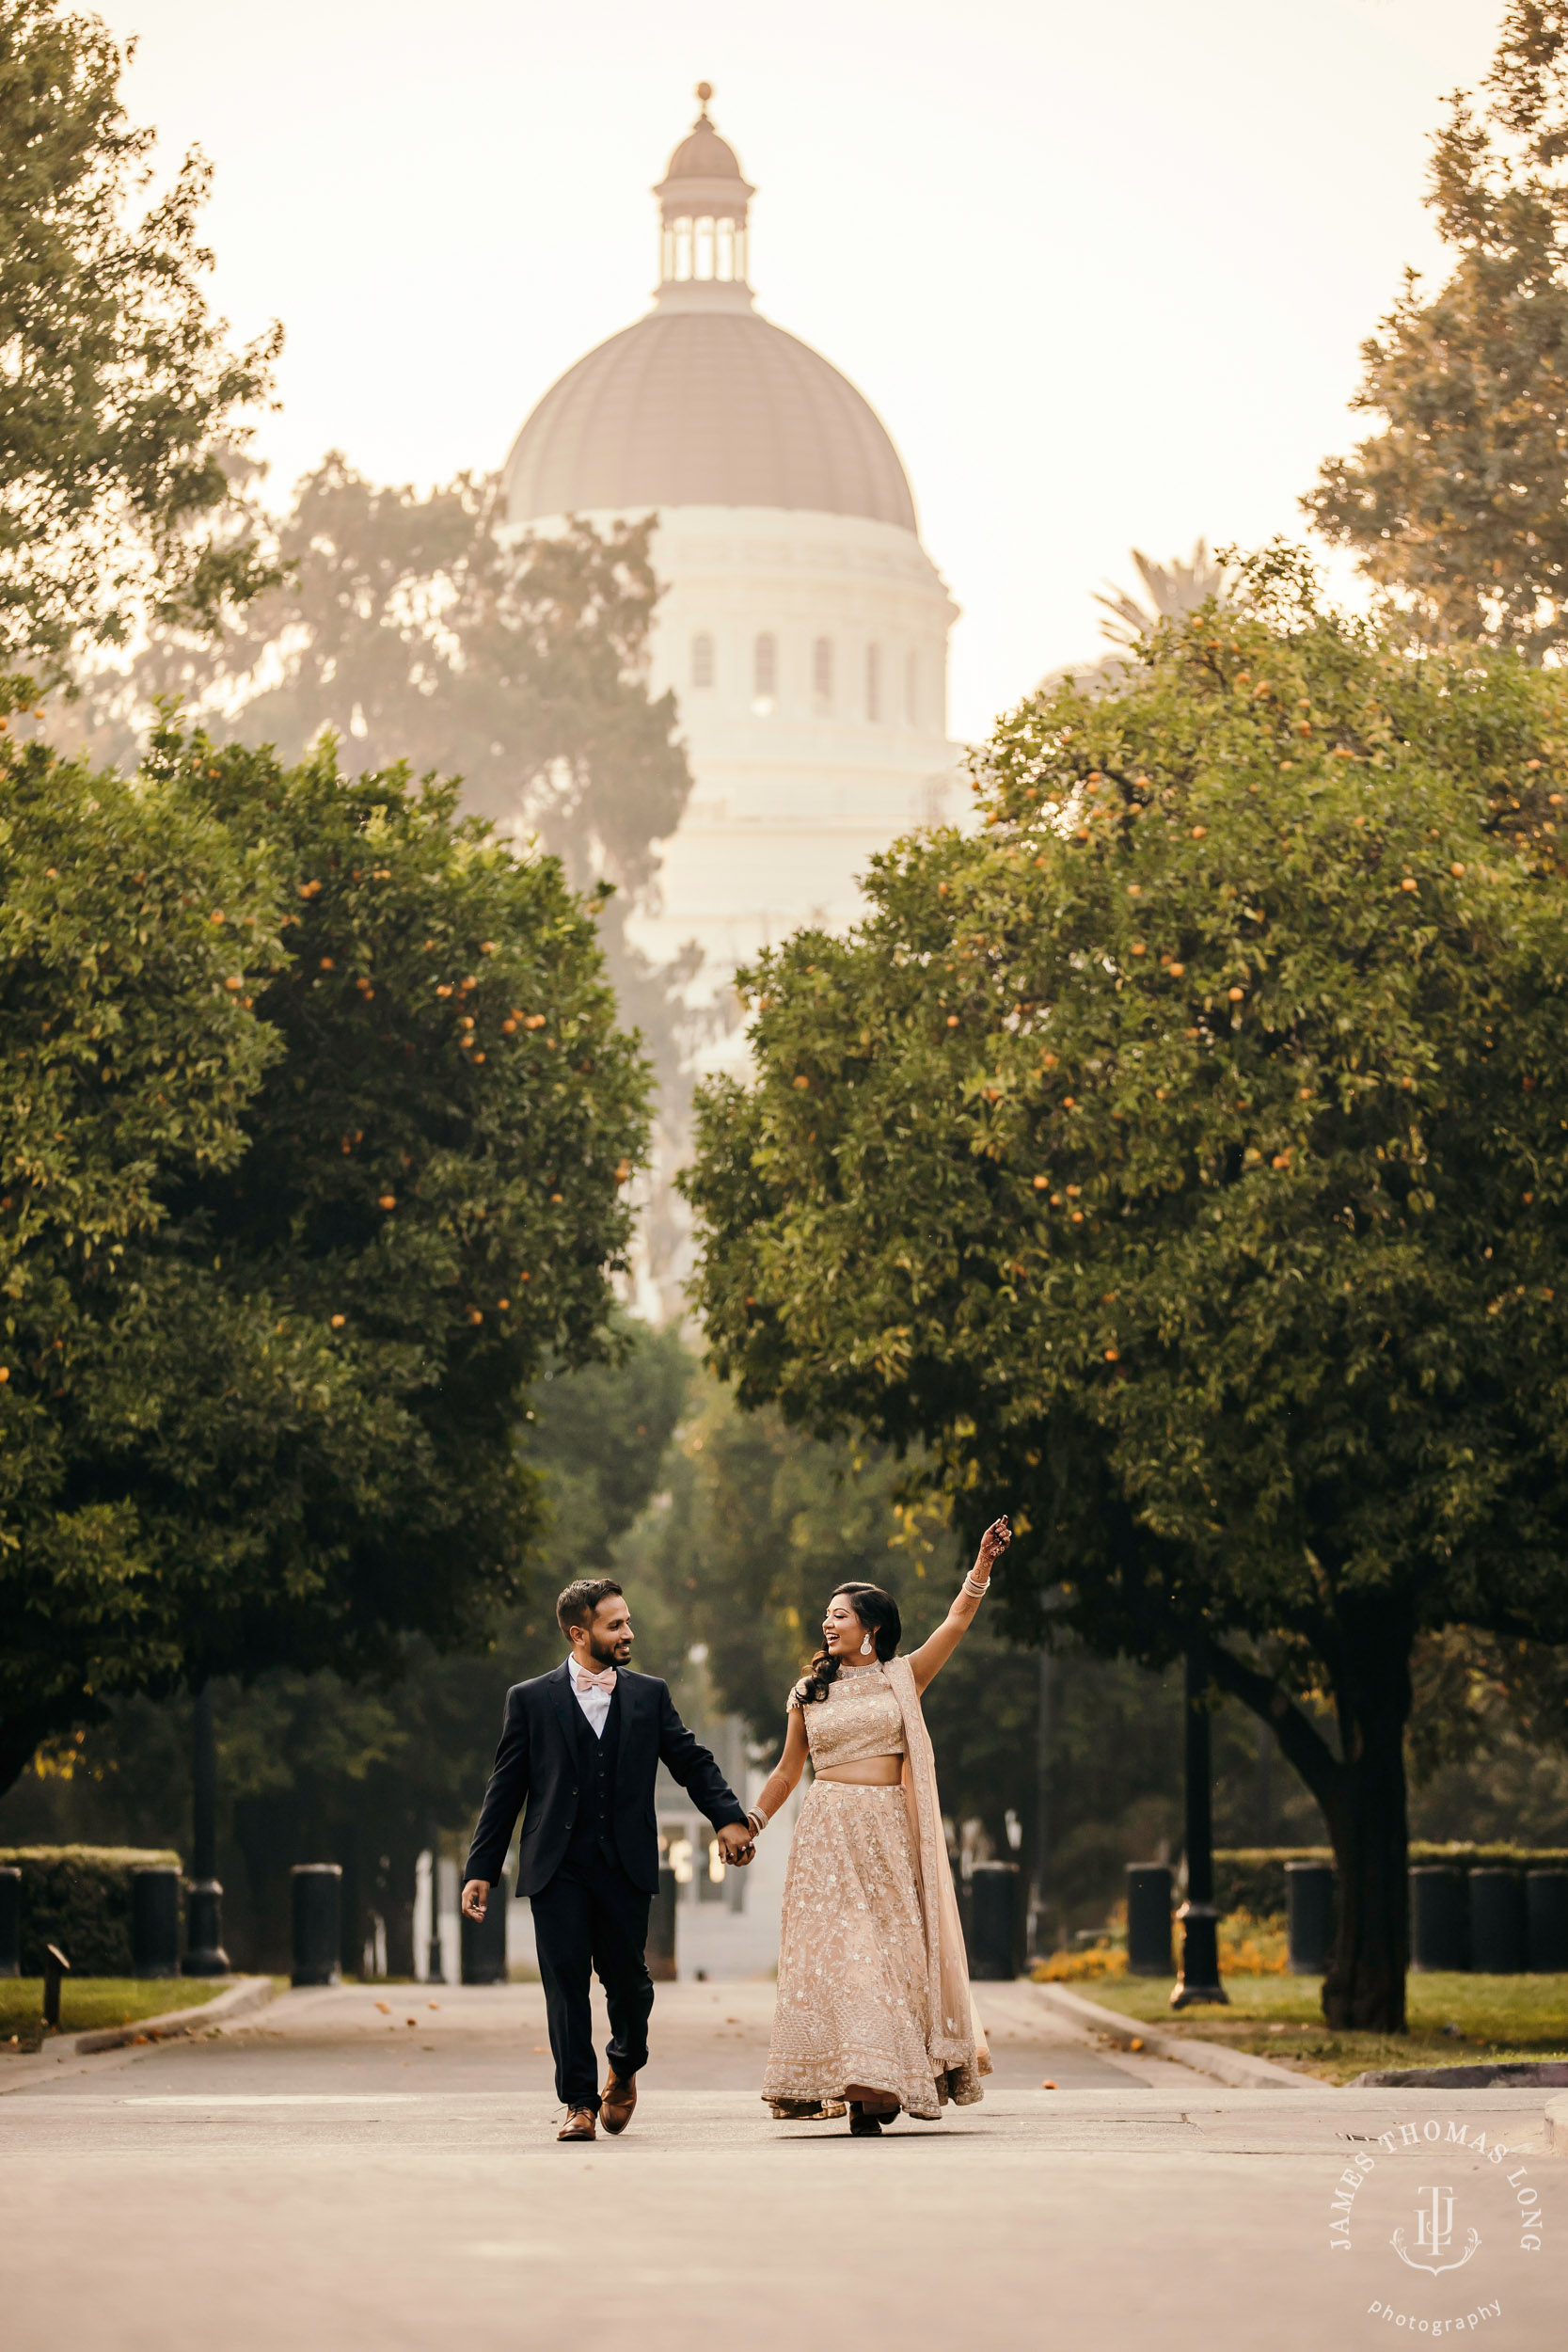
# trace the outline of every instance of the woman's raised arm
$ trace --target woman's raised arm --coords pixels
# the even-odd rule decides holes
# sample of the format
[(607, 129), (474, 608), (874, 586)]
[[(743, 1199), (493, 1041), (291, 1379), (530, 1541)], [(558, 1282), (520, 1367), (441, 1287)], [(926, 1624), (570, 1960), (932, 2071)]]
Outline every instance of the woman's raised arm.
[(1010, 1542), (1011, 1530), (1005, 1513), (984, 1533), (973, 1569), (966, 1577), (942, 1623), (911, 1657), (917, 1693), (923, 1692), (952, 1655), (975, 1614), (988, 1587), (993, 1565)]
[(767, 1781), (749, 1818), (754, 1831), (759, 1831), (786, 1800), (800, 1781), (808, 1756), (808, 1744), (802, 1708), (792, 1704), (786, 1715), (786, 1736), (781, 1758)]

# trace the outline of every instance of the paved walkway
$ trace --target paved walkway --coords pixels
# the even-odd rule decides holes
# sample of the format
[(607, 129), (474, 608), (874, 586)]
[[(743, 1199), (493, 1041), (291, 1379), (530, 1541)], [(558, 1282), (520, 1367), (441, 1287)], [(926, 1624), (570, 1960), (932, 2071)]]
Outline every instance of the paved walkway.
[[(1204, 2352), (1370, 2344), (1458, 2318), (1523, 2352), (1556, 2352), (1567, 2283), (1568, 2167), (1542, 2153), (1542, 2094), (1231, 2091), (1180, 2068), (1073, 2041), (1028, 1986), (981, 1988), (998, 2066), (983, 2104), (863, 2144), (835, 2127), (774, 2125), (755, 2096), (772, 1995), (766, 1984), (659, 1987), (652, 2064), (631, 2131), (588, 2149), (559, 2147), (538, 1989), (360, 1988), (289, 1995), (220, 2037), (0, 2075), (0, 2153), (5, 2173), (4, 2342), (8, 2352), (331, 2352), (519, 2343), (541, 2352), (797, 2351), (825, 2337), (870, 2352), (1057, 2345), (1117, 2352)], [(1400, 2262), (1390, 2230), (1415, 2247), (1432, 2182), (1453, 2190), (1457, 2249), (1479, 2223), (1478, 2251), (1454, 2274), (1435, 2278)], [(1360, 2156), (1352, 2248), (1329, 2251), (1336, 2185)], [(1520, 2249), (1515, 2172), (1547, 2214), (1541, 2254)], [(1489, 2136), (1481, 2156), (1449, 2139), (1449, 2126)], [(1513, 2153), (1503, 2168), (1487, 2163), (1499, 2133)]]

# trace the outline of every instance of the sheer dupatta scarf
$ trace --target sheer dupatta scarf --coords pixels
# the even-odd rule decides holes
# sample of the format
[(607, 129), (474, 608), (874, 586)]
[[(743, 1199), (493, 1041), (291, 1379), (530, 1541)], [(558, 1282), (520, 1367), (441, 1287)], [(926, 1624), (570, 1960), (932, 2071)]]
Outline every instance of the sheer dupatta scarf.
[(899, 1656), (885, 1663), (884, 1673), (900, 1707), (906, 1745), (902, 1779), (913, 1836), (925, 1931), (930, 2030), (927, 2047), (940, 2103), (973, 2104), (983, 2097), (980, 2077), (991, 2072), (990, 2057), (970, 1987), (965, 1948), (942, 1821), (933, 1754), (909, 1658)]

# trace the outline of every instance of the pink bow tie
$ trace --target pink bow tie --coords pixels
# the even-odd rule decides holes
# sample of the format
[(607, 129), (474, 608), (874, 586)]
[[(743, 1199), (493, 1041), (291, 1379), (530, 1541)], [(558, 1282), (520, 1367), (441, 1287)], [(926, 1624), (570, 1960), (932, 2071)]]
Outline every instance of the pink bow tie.
[(587, 1675), (577, 1669), (576, 1688), (579, 1695), (590, 1690), (599, 1690), (612, 1693), (616, 1684), (616, 1670), (611, 1668), (598, 1675)]

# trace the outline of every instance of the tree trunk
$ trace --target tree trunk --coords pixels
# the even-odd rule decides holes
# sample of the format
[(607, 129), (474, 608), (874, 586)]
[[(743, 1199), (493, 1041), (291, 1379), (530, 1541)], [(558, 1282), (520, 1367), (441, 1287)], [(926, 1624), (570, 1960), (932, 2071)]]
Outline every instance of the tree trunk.
[(1410, 1658), (1414, 1635), (1404, 1605), (1380, 1600), (1340, 1610), (1340, 1666), (1334, 1678), (1342, 1752), (1338, 1757), (1287, 1692), (1276, 1682), (1214, 1643), (1211, 1656), (1215, 1680), (1271, 1724), (1282, 1752), (1319, 1802), (1334, 1850), (1337, 1874), (1337, 1945), (1322, 1994), (1325, 2021), (1338, 2028), (1402, 2033), (1405, 2029), (1405, 1974), (1408, 1957), (1408, 1829), (1403, 1740), (1411, 1704)]
[(1324, 1807), (1336, 1856), (1338, 1909), (1335, 1953), (1323, 1988), (1323, 2012), (1330, 2026), (1400, 2034), (1406, 2028), (1405, 1979), (1408, 1963), (1408, 1824), (1404, 1737), (1411, 1703), (1410, 1661), (1413, 1630), (1402, 1610), (1357, 1611), (1347, 1629), (1344, 1662), (1336, 1681), (1343, 1755), (1336, 1772), (1333, 1803)]

